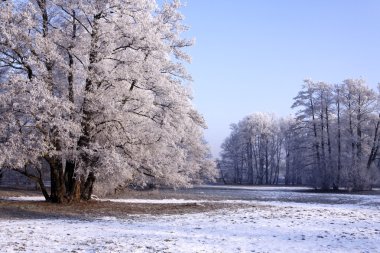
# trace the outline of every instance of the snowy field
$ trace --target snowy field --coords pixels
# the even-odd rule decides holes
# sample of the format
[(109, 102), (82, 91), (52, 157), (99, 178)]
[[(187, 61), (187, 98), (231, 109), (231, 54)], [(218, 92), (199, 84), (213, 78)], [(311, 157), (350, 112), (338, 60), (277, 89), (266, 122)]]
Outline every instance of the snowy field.
[[(376, 204), (378, 196), (356, 195), (344, 195), (340, 198), (350, 198), (354, 196), (359, 203), (347, 204), (326, 204), (274, 201), (240, 200), (218, 200), (216, 201), (232, 204), (231, 208), (204, 213), (176, 215), (160, 215), (156, 216), (136, 215), (126, 219), (117, 219), (113, 217), (105, 217), (93, 220), (61, 219), (26, 219), (0, 220), (0, 252), (7, 252), (380, 252), (380, 206)], [(168, 203), (197, 203), (201, 206), (206, 200), (175, 200), (171, 199), (161, 200), (147, 200), (119, 199), (114, 201), (132, 203), (163, 204)], [(239, 204), (239, 208), (233, 208), (234, 203)]]

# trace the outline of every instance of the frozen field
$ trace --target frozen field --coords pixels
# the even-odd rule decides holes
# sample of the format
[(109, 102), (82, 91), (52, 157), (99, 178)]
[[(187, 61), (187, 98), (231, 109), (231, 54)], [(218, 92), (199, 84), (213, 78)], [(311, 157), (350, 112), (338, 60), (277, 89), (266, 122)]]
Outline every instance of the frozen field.
[[(117, 219), (110, 216), (92, 220), (64, 219), (24, 219), (0, 220), (0, 252), (7, 252), (380, 252), (380, 208), (377, 201), (379, 196), (359, 195), (340, 195), (340, 198), (353, 198), (355, 203), (334, 204), (318, 203), (249, 200), (218, 200), (216, 201), (239, 205), (239, 209), (232, 207), (205, 213), (174, 215), (160, 215), (156, 216), (136, 215), (126, 219)], [(124, 200), (119, 199), (114, 201), (131, 203), (136, 202), (149, 205), (171, 203), (197, 203), (201, 206), (206, 200), (175, 200), (171, 199), (161, 200), (128, 199)], [(330, 197), (340, 199), (338, 195)], [(292, 195), (291, 190), (286, 193)]]

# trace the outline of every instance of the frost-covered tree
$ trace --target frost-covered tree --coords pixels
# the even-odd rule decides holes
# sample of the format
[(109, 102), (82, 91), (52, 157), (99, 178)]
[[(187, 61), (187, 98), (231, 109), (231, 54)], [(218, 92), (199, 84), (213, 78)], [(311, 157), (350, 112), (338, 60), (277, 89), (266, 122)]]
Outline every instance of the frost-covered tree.
[(282, 119), (281, 128), (281, 132), (283, 136), (283, 152), (284, 154), (282, 159), (285, 164), (284, 179), (284, 183), (287, 185), (299, 185), (303, 184), (308, 180), (305, 177), (306, 174), (310, 175), (311, 173), (305, 170), (306, 166), (309, 162), (309, 158), (299, 155), (304, 148), (301, 144), (305, 145), (304, 139), (307, 138), (304, 131), (303, 126), (299, 124), (295, 118), (289, 117)]
[(375, 131), (376, 132), (375, 126), (378, 119), (377, 96), (375, 92), (367, 86), (363, 80), (357, 80), (349, 79), (344, 81), (344, 88), (342, 93), (343, 97), (342, 104), (344, 109), (343, 113), (346, 125), (344, 142), (346, 147), (346, 156), (349, 163), (345, 165), (346, 181), (347, 186), (354, 189), (365, 189), (369, 187), (371, 183), (371, 177), (370, 170), (371, 164), (368, 164), (371, 155), (370, 151), (371, 147), (371, 142), (374, 138), (376, 143)]
[(230, 180), (234, 183), (263, 184), (276, 184), (278, 181), (282, 157), (283, 136), (280, 130), (280, 122), (273, 114), (263, 113), (255, 113), (246, 117), (237, 124), (233, 125), (231, 135), (227, 137), (222, 145), (221, 161), (219, 162), (222, 173), (226, 174)]
[(243, 173), (243, 169), (245, 165), (245, 161), (244, 156), (245, 153), (243, 149), (244, 148), (242, 136), (240, 133), (240, 130), (237, 124), (231, 124), (231, 134), (226, 138), (222, 144), (221, 158), (218, 164), (220, 169), (223, 180), (226, 182), (237, 184), (242, 184), (244, 176)]
[(307, 79), (302, 89), (295, 98), (293, 108), (298, 108), (297, 117), (297, 123), (303, 130), (301, 135), (307, 136), (298, 145), (304, 148), (299, 151), (305, 159), (310, 161), (304, 170), (310, 170), (312, 176), (308, 182), (315, 187), (325, 189), (344, 187), (355, 190), (368, 189), (375, 178), (373, 174), (376, 170), (375, 160), (378, 152), (378, 113), (377, 96), (375, 92), (366, 86), (363, 80), (347, 79), (341, 84), (335, 86), (321, 82), (314, 82)]
[[(191, 94), (185, 84), (191, 80), (182, 63), (191, 60), (183, 49), (192, 45), (192, 41), (181, 38), (181, 33), (187, 29), (182, 23), (183, 17), (178, 11), (180, 3), (176, 1), (158, 6), (154, 0), (136, 0), (132, 1), (118, 0), (65, 1), (59, 0), (31, 0), (27, 1), (5, 1), (1, 2), (0, 25), (0, 69), (5, 70), (1, 87), (1, 137), (0, 147), (2, 154), (0, 161), (3, 167), (16, 170), (36, 180), (40, 185), (47, 200), (58, 202), (90, 198), (94, 185), (98, 192), (108, 192), (120, 185), (136, 184), (142, 186), (149, 184), (163, 184), (175, 187), (183, 186), (214, 176), (214, 164), (207, 158), (209, 151), (202, 138), (202, 130), (205, 126), (204, 120), (191, 106)], [(48, 162), (51, 173), (51, 194), (47, 193), (40, 175), (42, 161)]]

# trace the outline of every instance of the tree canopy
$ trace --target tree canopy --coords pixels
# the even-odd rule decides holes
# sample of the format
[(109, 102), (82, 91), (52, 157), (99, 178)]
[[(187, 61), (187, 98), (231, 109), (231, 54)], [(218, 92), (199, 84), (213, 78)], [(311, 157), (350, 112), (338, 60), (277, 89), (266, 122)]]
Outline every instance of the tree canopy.
[[(188, 28), (182, 24), (183, 17), (178, 10), (182, 5), (177, 0), (160, 6), (153, 0), (86, 0), (31, 0), (27, 1), (2, 1), (0, 16), (0, 130), (0, 167), (12, 169), (32, 178), (39, 183), (47, 200), (59, 202), (90, 198), (94, 185), (100, 193), (111, 191), (116, 187), (132, 184), (142, 186), (149, 184), (179, 187), (215, 177), (214, 163), (209, 158), (209, 149), (203, 140), (202, 131), (206, 126), (203, 118), (191, 105), (190, 78), (183, 64), (191, 61), (184, 49), (192, 45), (193, 41), (181, 37), (181, 33)], [(51, 174), (51, 194), (46, 191), (41, 175), (43, 163), (48, 163)]]

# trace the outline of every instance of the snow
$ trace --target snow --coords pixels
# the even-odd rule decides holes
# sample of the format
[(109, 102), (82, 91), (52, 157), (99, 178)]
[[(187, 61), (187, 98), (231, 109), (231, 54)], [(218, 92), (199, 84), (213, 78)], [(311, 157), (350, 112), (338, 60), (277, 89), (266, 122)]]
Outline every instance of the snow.
[(211, 189), (231, 189), (244, 190), (265, 191), (280, 191), (278, 190), (285, 191), (291, 191), (293, 192), (297, 190), (303, 190), (303, 191), (312, 189), (314, 188), (303, 186), (280, 186), (276, 185), (272, 186), (260, 185), (202, 185), (202, 186), (198, 188)]
[(45, 198), (40, 196), (21, 196), (17, 197), (8, 197), (2, 199), (13, 201), (45, 201)]
[[(232, 208), (196, 214), (149, 216), (145, 215), (135, 215), (123, 220), (108, 216), (94, 220), (52, 219), (0, 220), (0, 252), (18, 252), (22, 251), (31, 252), (380, 252), (380, 216), (379, 207), (351, 205), (347, 204), (341, 205), (273, 202), (243, 201), (247, 204), (245, 208)], [(126, 200), (126, 203), (187, 203), (188, 200), (167, 199), (169, 200)], [(229, 203), (238, 203), (238, 200), (230, 200)]]
[(198, 203), (211, 202), (206, 200), (202, 200), (174, 199), (100, 199), (100, 201), (108, 201), (122, 203), (126, 203), (145, 204), (194, 204)]
[[(344, 204), (362, 206), (366, 207), (371, 206), (376, 208), (380, 206), (380, 196), (379, 189), (373, 189), (373, 192), (378, 192), (377, 194), (369, 195), (360, 194), (324, 193), (320, 193), (309, 191), (312, 188), (304, 187), (288, 187), (274, 186), (270, 187), (256, 186), (202, 186), (200, 187), (196, 187), (190, 190), (192, 193), (204, 195), (206, 197), (210, 195), (224, 198), (225, 199), (251, 200), (270, 202), (275, 201), (304, 203), (327, 204)], [(188, 192), (189, 190), (185, 190), (184, 193)]]

